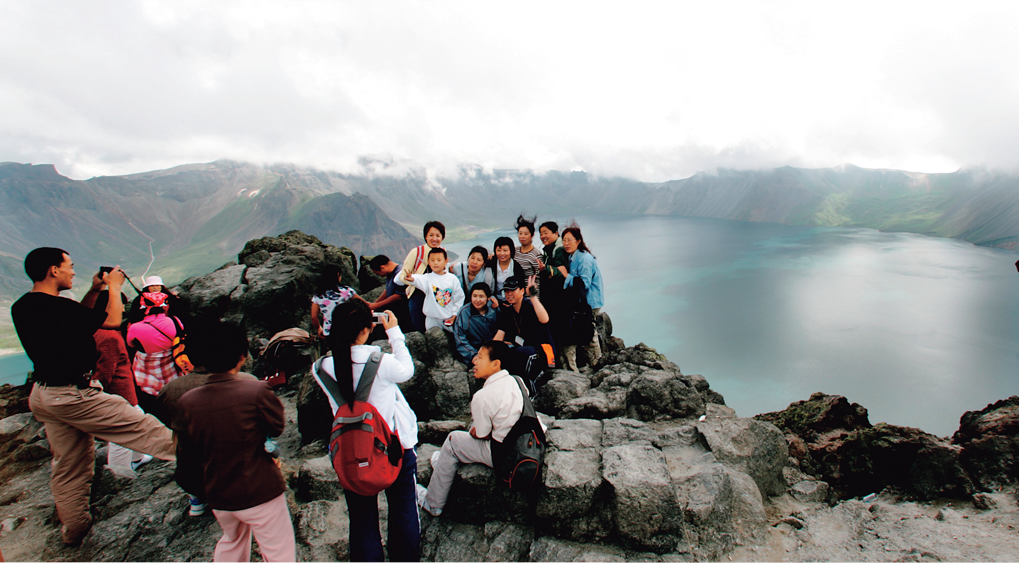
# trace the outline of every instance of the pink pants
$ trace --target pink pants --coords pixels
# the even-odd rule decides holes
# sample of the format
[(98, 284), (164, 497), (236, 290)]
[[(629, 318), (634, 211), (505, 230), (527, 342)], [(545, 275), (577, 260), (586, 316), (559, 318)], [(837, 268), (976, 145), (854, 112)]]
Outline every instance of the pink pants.
[(237, 511), (212, 510), (224, 533), (215, 548), (213, 562), (249, 562), (250, 558), (252, 533), (257, 541), (264, 560), (272, 562), (282, 562), (296, 561), (296, 550), (294, 530), (284, 493), (272, 500), (250, 508)]

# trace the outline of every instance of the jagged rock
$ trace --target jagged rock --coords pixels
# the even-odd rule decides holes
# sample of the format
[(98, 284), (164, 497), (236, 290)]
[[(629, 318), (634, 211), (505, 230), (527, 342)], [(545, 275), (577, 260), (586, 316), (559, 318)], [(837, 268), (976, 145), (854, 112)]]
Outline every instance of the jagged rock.
[(973, 495), (973, 501), (974, 507), (983, 510), (989, 510), (997, 507), (997, 502), (990, 494), (984, 493), (978, 493)]
[(201, 276), (190, 278), (173, 288), (179, 296), (183, 305), (195, 318), (216, 319), (229, 317), (234, 318), (241, 316), (241, 302), (232, 300), (232, 295), (240, 290), (241, 279), (247, 267), (242, 265), (235, 265)]
[[(697, 417), (705, 413), (705, 400), (701, 392), (695, 387), (696, 381), (675, 372), (651, 371), (640, 374), (630, 384), (627, 400), (629, 417), (642, 420), (677, 419)], [(704, 382), (706, 390), (706, 381), (699, 379)]]
[(766, 496), (775, 496), (785, 493), (786, 486), (782, 472), (788, 457), (788, 448), (783, 435), (774, 425), (749, 418), (725, 419), (713, 418), (696, 424), (698, 431), (718, 460), (732, 467), (737, 468), (753, 478), (762, 494)]
[(864, 495), (892, 485), (908, 495), (922, 500), (943, 496), (968, 497), (973, 491), (973, 485), (961, 462), (962, 448), (918, 429), (881, 424), (872, 427), (867, 419), (865, 409), (840, 397), (814, 393), (809, 400), (796, 402), (784, 411), (759, 415), (756, 419), (771, 421), (788, 433), (786, 438), (790, 453), (798, 462), (801, 469), (829, 483), (840, 499)]
[(460, 466), (451, 487), (447, 504), (444, 508), (442, 516), (462, 523), (473, 523), (495, 521), (509, 521), (524, 524), (533, 523), (538, 492), (523, 494), (512, 492), (503, 484), (498, 482), (492, 469), (482, 464), (469, 464)]
[(607, 448), (613, 446), (629, 444), (651, 445), (656, 439), (656, 435), (643, 422), (636, 420), (621, 418), (606, 420), (603, 423), (602, 445)]
[(621, 537), (641, 546), (657, 547), (660, 541), (659, 536), (667, 535), (676, 531), (679, 518), (677, 518), (678, 509), (667, 464), (661, 451), (649, 445), (622, 445), (606, 448), (603, 453), (603, 478), (611, 487), (614, 519), (616, 531)]
[(664, 451), (686, 524), (681, 528), (676, 550), (699, 559), (718, 559), (738, 542), (748, 543), (764, 523), (765, 515), (762, 496), (756, 484), (750, 476), (718, 462), (713, 453), (706, 451), (699, 443), (688, 447), (678, 446), (667, 447)]
[(601, 466), (601, 456), (596, 450), (581, 450), (579, 451), (553, 451), (548, 453), (545, 460), (544, 487), (536, 509), (537, 517), (558, 521), (577, 518), (588, 515), (599, 499), (603, 480)]
[(663, 448), (673, 446), (692, 446), (698, 443), (700, 439), (700, 435), (693, 424), (684, 424), (680, 425), (670, 425), (658, 430), (654, 440), (655, 447)]
[(580, 418), (603, 419), (616, 417), (625, 414), (626, 402), (626, 388), (611, 388), (606, 391), (599, 388), (590, 391), (584, 396), (568, 401), (559, 412), (559, 416), (563, 418)]
[(30, 412), (13, 415), (0, 420), (0, 445), (19, 436), (32, 421), (35, 420), (33, 415)]
[(483, 525), (464, 524), (441, 519), (435, 519), (423, 530), (422, 545), (422, 561), (522, 561), (527, 559), (534, 533), (530, 527), (502, 522), (489, 522)]
[(813, 480), (803, 480), (790, 487), (790, 492), (794, 498), (802, 502), (816, 502), (827, 503), (829, 498), (830, 488), (826, 482)]
[(319, 440), (327, 442), (330, 436), (333, 419), (333, 414), (326, 395), (310, 373), (300, 378), (296, 403), (298, 422), (298, 428), (302, 439), (302, 443), (307, 444)]
[(1019, 479), (1019, 396), (1013, 396), (1009, 398), (989, 405), (980, 411), (967, 412), (961, 417), (960, 428), (952, 438), (952, 444), (962, 447), (961, 462), (978, 487), (985, 491), (1016, 484)]
[(430, 460), (433, 453), (439, 451), (440, 447), (432, 444), (424, 443), (418, 445), (416, 450), (417, 458), (417, 482), (427, 487), (430, 481), (433, 471)]
[(458, 430), (467, 430), (467, 426), (465, 422), (458, 420), (436, 420), (438, 421), (418, 422), (418, 439), (420, 443), (440, 445), (445, 441), (446, 437), (450, 432)]
[(296, 485), (296, 493), (298, 498), (305, 501), (322, 500), (331, 501), (342, 497), (343, 490), (339, 483), (330, 458), (326, 456), (306, 460), (301, 466), (298, 473)]
[(624, 550), (614, 546), (594, 544), (583, 544), (545, 536), (537, 539), (532, 543), (529, 555), (529, 561), (598, 561), (605, 562), (638, 560), (633, 558)]
[(17, 414), (30, 412), (28, 401), (32, 386), (29, 382), (18, 386), (7, 384), (0, 385), (0, 419), (6, 418)]
[(436, 389), (435, 399), (436, 409), (440, 418), (470, 417), (470, 392), (469, 381), (474, 377), (466, 371), (441, 371), (431, 370), (429, 373)]
[[(380, 286), (384, 286), (386, 282), (386, 277), (377, 275), (370, 270), (369, 263), (376, 256), (363, 256), (359, 258), (358, 280), (360, 289), (362, 294), (369, 292)], [(389, 257), (395, 261), (400, 261), (401, 257)]]
[(792, 403), (783, 411), (761, 414), (754, 417), (759, 420), (770, 422), (784, 432), (799, 436), (808, 442), (815, 442), (818, 436), (840, 430), (849, 431), (871, 427), (865, 408), (855, 403), (850, 404), (845, 397), (814, 392), (807, 401), (799, 401)]
[(541, 389), (539, 397), (535, 402), (538, 409), (551, 414), (558, 415), (567, 402), (582, 396), (591, 389), (591, 378), (566, 370), (552, 370), (551, 378)]
[(557, 420), (546, 434), (547, 439), (551, 449), (566, 451), (572, 451), (584, 449), (600, 448), (602, 443), (603, 427), (602, 421), (596, 420), (579, 419), (577, 420)]
[(297, 515), (294, 527), (298, 546), (298, 559), (304, 561), (341, 561), (349, 558), (349, 530), (350, 524), (346, 504), (341, 495), (340, 500), (316, 500), (303, 505)]
[(635, 347), (614, 351), (607, 354), (603, 364), (611, 364), (630, 363), (644, 366), (656, 369), (672, 369), (679, 371), (678, 366), (667, 359), (664, 355), (660, 354), (654, 349), (643, 343), (638, 343)]

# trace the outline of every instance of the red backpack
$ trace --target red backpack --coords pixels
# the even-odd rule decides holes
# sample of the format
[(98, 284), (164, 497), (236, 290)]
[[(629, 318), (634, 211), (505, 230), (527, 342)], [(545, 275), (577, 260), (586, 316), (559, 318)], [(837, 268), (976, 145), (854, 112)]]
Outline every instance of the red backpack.
[(394, 483), (402, 468), (403, 452), (398, 435), (390, 430), (386, 422), (374, 406), (367, 402), (382, 356), (381, 351), (374, 351), (365, 366), (353, 398), (349, 401), (345, 400), (337, 382), (327, 374), (321, 372), (321, 359), (315, 364), (315, 373), (338, 405), (329, 442), (329, 454), (340, 485), (345, 489), (364, 496), (374, 496)]

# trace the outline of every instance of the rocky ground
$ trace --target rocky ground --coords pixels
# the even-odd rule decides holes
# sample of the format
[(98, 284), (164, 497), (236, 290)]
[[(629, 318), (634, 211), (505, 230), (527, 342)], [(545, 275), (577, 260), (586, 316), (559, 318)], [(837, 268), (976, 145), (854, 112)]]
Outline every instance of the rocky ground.
[[(535, 404), (550, 431), (542, 488), (529, 495), (511, 494), (496, 483), (489, 468), (475, 465), (461, 467), (442, 517), (423, 516), (423, 561), (578, 561), (582, 560), (723, 561), (875, 560), (892, 561), (1013, 561), (1019, 553), (1019, 504), (1019, 396), (962, 416), (960, 430), (949, 440), (916, 429), (870, 424), (865, 409), (840, 397), (817, 394), (778, 413), (740, 419), (701, 375), (684, 374), (677, 365), (641, 343), (630, 348), (612, 334), (611, 319), (598, 317), (604, 359), (579, 373), (556, 370)], [(187, 517), (188, 499), (173, 481), (174, 463), (155, 461), (136, 472), (105, 467), (105, 445), (99, 442), (92, 498), (95, 525), (79, 549), (63, 547), (48, 486), (50, 456), (42, 427), (27, 411), (27, 388), (0, 388), (0, 549), (7, 560), (99, 561), (210, 560), (220, 531), (213, 516)], [(252, 241), (237, 264), (181, 285), (193, 316), (243, 320), (253, 341), (304, 321), (294, 304), (305, 303), (316, 265), (328, 260), (346, 265), (363, 292), (373, 283), (351, 254), (291, 233), (287, 241)], [(290, 382), (278, 392), (286, 407), (287, 429), (279, 440), (301, 560), (348, 560), (346, 508), (322, 441), (331, 419), (323, 394), (306, 374), (310, 349), (291, 357)], [(415, 363), (415, 378), (401, 387), (419, 418), (419, 482), (427, 483), (432, 473), (428, 459), (451, 430), (464, 429), (475, 384), (467, 369), (454, 361), (440, 329), (407, 337)], [(379, 508), (384, 526), (387, 512), (382, 494)]]

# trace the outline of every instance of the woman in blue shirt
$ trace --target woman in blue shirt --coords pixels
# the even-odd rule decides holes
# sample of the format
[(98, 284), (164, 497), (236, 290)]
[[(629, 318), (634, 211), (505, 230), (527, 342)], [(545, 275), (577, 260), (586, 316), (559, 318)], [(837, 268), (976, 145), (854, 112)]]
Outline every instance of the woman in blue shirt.
[[(571, 226), (563, 230), (562, 240), (564, 249), (569, 257), (569, 268), (559, 265), (559, 270), (565, 276), (564, 287), (568, 288), (573, 286), (575, 280), (579, 279), (583, 281), (584, 295), (595, 317), (599, 314), (600, 310), (604, 303), (602, 274), (595, 258), (585, 243), (579, 227)], [(590, 365), (595, 365), (601, 357), (601, 349), (598, 335), (596, 331), (590, 343), (585, 347), (587, 351)], [(576, 344), (570, 344), (563, 349), (567, 365), (573, 371), (579, 371), (576, 362)]]

